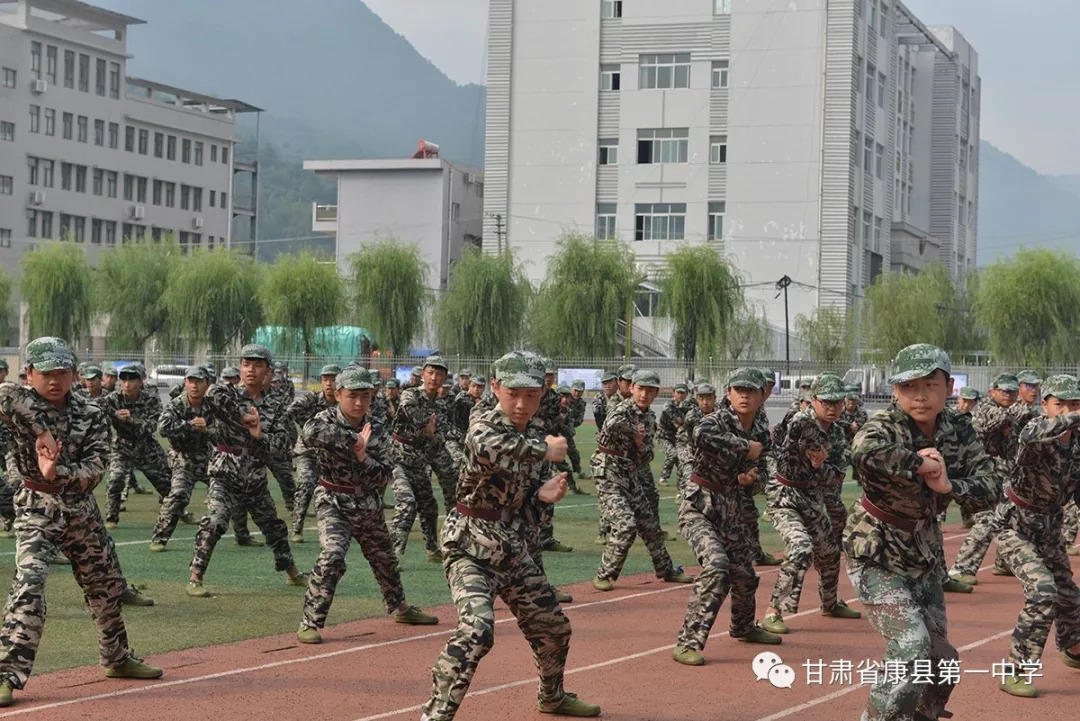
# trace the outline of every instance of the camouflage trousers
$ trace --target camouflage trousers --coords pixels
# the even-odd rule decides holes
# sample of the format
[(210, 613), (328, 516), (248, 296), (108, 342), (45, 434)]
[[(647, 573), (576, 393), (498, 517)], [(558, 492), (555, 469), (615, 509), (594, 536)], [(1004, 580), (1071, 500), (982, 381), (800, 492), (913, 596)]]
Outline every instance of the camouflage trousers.
[(6, 530), (10, 530), (15, 519), (14, 498), (16, 492), (16, 488), (8, 482), (8, 477), (5, 472), (0, 471), (0, 525)]
[(879, 674), (877, 682), (873, 686), (861, 721), (910, 721), (915, 718), (938, 719), (955, 687), (948, 680), (931, 673), (935, 683), (920, 683), (922, 674), (916, 672), (916, 662), (929, 663), (932, 669), (938, 669), (943, 661), (954, 661), (958, 659), (957, 651), (948, 640), (944, 595), (938, 574), (934, 573), (915, 579), (890, 572), (878, 566), (858, 561), (848, 561), (847, 572), (871, 624), (886, 641), (884, 664), (899, 664), (905, 671), (895, 674)]
[(319, 486), (314, 493), (321, 551), (311, 573), (304, 599), (301, 628), (322, 629), (325, 625), (338, 583), (346, 571), (346, 556), (351, 542), (354, 537), (371, 568), (381, 591), (388, 614), (403, 606), (405, 599), (398, 564), (390, 534), (385, 522), (380, 497), (361, 498), (330, 492)]
[(273, 474), (279, 486), (288, 515), (291, 516), (294, 508), (295, 488), (294, 474), (291, 450), (270, 455), (266, 463), (267, 471)]
[(1040, 659), (1047, 640), (1051, 625), (1055, 626), (1057, 648), (1063, 651), (1080, 642), (1080, 590), (1074, 580), (1069, 559), (1061, 542), (1061, 510), (1046, 514), (1023, 510), (1006, 501), (1000, 504), (996, 514), (1001, 527), (997, 537), (998, 547), (1004, 560), (1020, 582), (1024, 592), (1025, 602), (1012, 635), (1009, 659), (1016, 664)]
[(466, 454), (463, 441), (459, 439), (448, 439), (446, 442), (446, 449), (450, 457), (455, 474), (459, 473), (466, 461)]
[(572, 471), (572, 475), (580, 476), (582, 472), (580, 453), (577, 447), (575, 435), (572, 434), (567, 437), (567, 457)]
[(306, 515), (309, 509), (316, 489), (318, 478), (317, 463), (315, 458), (308, 455), (298, 455), (296, 459), (295, 492), (292, 513), (292, 533), (297, 534), (302, 534), (304, 529)]
[(820, 490), (805, 491), (771, 483), (768, 489), (768, 511), (777, 532), (784, 542), (785, 553), (769, 604), (784, 614), (797, 613), (806, 572), (813, 562), (819, 572), (819, 594), (822, 608), (830, 608), (836, 605), (841, 551), (836, 543), (829, 516)]
[(169, 460), (172, 471), (170, 490), (160, 507), (157, 521), (153, 531), (151, 541), (155, 543), (167, 543), (173, 534), (180, 519), (187, 511), (195, 484), (199, 479), (209, 484), (207, 466), (209, 459), (208, 455), (186, 455), (174, 450), (169, 453)]
[(118, 521), (126, 480), (133, 477), (135, 471), (141, 471), (150, 482), (159, 496), (163, 498), (169, 495), (171, 487), (171, 474), (167, 457), (163, 448), (156, 442), (140, 445), (137, 449), (114, 450), (110, 459), (105, 519), (114, 522)]
[(688, 445), (682, 444), (677, 444), (676, 447), (677, 460), (676, 465), (676, 481), (679, 497), (682, 498), (686, 491), (693, 468), (693, 451)]
[(744, 528), (745, 537), (750, 550), (751, 557), (754, 563), (763, 555), (760, 539), (759, 518), (760, 514), (754, 498), (755, 487), (751, 486), (740, 486), (738, 495), (739, 509), (738, 517)]
[(653, 507), (643, 490), (643, 486), (638, 477), (614, 480), (608, 477), (598, 479), (598, 501), (606, 514), (610, 527), (602, 558), (597, 573), (597, 579), (613, 581), (619, 577), (630, 549), (637, 535), (641, 535), (651, 557), (655, 573), (658, 578), (668, 577), (674, 570), (672, 561), (665, 547), (665, 537)]
[(829, 517), (834, 541), (838, 549), (842, 548), (844, 531), (847, 522), (848, 510), (844, 503), (842, 496), (843, 489), (841, 485), (823, 488), (823, 495), (826, 511)]
[[(190, 566), (192, 573), (200, 578), (204, 576), (217, 543), (227, 530), (230, 520), (234, 520), (238, 508), (249, 514), (263, 535), (274, 556), (276, 571), (285, 571), (294, 564), (289, 545), (287, 524), (278, 517), (275, 505), (268, 488), (268, 482), (264, 470), (260, 468), (245, 478), (231, 471), (216, 473), (212, 475), (207, 498), (207, 513), (200, 520), (195, 542), (194, 554)], [(236, 536), (240, 538), (240, 527)]]
[(432, 695), (422, 709), (430, 721), (452, 721), (466, 695), (479, 662), (491, 649), (494, 643), (495, 623), (494, 601), (497, 596), (505, 602), (530, 646), (539, 675), (538, 703), (547, 709), (555, 709), (564, 700), (563, 677), (571, 634), (570, 621), (563, 612), (548, 579), (527, 553), (498, 563), (480, 560), (466, 553), (451, 552), (444, 564), (449, 587), (457, 609), (458, 626), (432, 669), (433, 684)]
[(438, 548), (437, 535), (438, 508), (433, 492), (430, 467), (426, 464), (413, 465), (399, 462), (393, 467), (393, 490), (395, 498), (395, 511), (391, 523), (391, 532), (396, 553), (400, 556), (405, 552), (409, 534), (418, 515), (426, 550), (435, 552)]
[(1069, 501), (1064, 508), (1064, 515), (1062, 525), (1062, 537), (1066, 546), (1070, 545), (1074, 545), (1080, 528), (1080, 515), (1078, 515), (1078, 508), (1075, 501)]
[(677, 481), (679, 477), (679, 458), (673, 442), (662, 438), (658, 438), (657, 442), (664, 454), (665, 458), (660, 477), (661, 483), (667, 483), (674, 469)]
[[(995, 510), (977, 512), (974, 517), (974, 525), (969, 531), (963, 542), (952, 567), (951, 572), (959, 574), (976, 575), (989, 549), (990, 544), (998, 534), (999, 530)], [(995, 566), (1005, 568), (999, 547), (996, 553)]]
[(58, 551), (70, 559), (74, 578), (81, 588), (98, 631), (100, 663), (107, 668), (121, 666), (131, 655), (121, 611), (121, 598), (126, 586), (113, 545), (93, 496), (62, 511), (55, 507), (26, 507), (31, 491), (20, 490), (16, 497), (16, 515), (14, 530), (16, 535), (15, 574), (8, 597), (3, 629), (0, 633), (0, 678), (10, 681), (14, 688), (22, 689), (31, 673), (42, 634), (46, 615), (45, 585), (53, 562)]
[(711, 492), (694, 484), (680, 503), (679, 516), (680, 530), (693, 551), (702, 570), (694, 582), (684, 622), (678, 634), (677, 645), (701, 651), (704, 647), (725, 597), (731, 592), (731, 611), (730, 634), (734, 639), (746, 635), (753, 628), (755, 615), (755, 593), (760, 582), (752, 564), (756, 558), (749, 540), (743, 516), (744, 496), (730, 497)]

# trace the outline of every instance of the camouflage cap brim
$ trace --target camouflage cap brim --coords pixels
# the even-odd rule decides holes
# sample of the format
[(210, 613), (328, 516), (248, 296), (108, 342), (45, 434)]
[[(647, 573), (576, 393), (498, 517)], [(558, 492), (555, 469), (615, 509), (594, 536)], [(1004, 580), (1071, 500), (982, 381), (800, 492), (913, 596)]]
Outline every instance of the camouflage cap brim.
[(89, 380), (101, 378), (103, 374), (100, 367), (93, 365), (87, 365), (80, 374), (85, 379)]
[(1049, 397), (1053, 397), (1063, 401), (1069, 401), (1080, 400), (1080, 380), (1073, 376), (1066, 374), (1062, 374), (1053, 376), (1045, 380), (1042, 385), (1042, 396), (1044, 400)]
[(185, 379), (210, 380), (210, 376), (209, 372), (205, 367), (199, 366), (192, 366), (187, 368), (185, 375)]
[(41, 372), (48, 372), (74, 369), (77, 362), (73, 352), (63, 339), (55, 337), (42, 337), (30, 342), (26, 348), (26, 366)]
[(435, 355), (427, 357), (424, 362), (423, 368), (431, 367), (443, 370), (449, 373), (449, 367), (446, 361), (441, 356)]
[(495, 362), (496, 378), (500, 385), (507, 388), (542, 388), (545, 383), (545, 366), (542, 359), (534, 353), (527, 353), (519, 351), (511, 351)]
[(712, 384), (706, 383), (697, 385), (695, 391), (697, 396), (701, 396), (716, 395), (716, 388)]
[(619, 376), (614, 372), (604, 372), (601, 378), (601, 383), (606, 383), (612, 381), (618, 380)]
[(726, 386), (728, 388), (740, 388), (756, 390), (760, 390), (764, 389), (766, 379), (759, 370), (754, 368), (742, 367), (734, 370), (729, 377)]
[(335, 382), (335, 388), (338, 390), (374, 390), (374, 386), (368, 371), (360, 369), (348, 369), (337, 375)]
[(897, 385), (933, 375), (936, 371), (941, 370), (947, 375), (951, 375), (951, 361), (945, 351), (939, 347), (928, 344), (914, 344), (901, 349), (898, 353), (894, 362), (895, 371), (888, 381), (892, 385)]
[(333, 364), (327, 364), (322, 367), (320, 371), (320, 376), (336, 376), (342, 372), (340, 366)]
[(661, 388), (661, 381), (658, 373), (650, 370), (638, 370), (633, 375), (631, 379), (632, 384), (640, 387)]

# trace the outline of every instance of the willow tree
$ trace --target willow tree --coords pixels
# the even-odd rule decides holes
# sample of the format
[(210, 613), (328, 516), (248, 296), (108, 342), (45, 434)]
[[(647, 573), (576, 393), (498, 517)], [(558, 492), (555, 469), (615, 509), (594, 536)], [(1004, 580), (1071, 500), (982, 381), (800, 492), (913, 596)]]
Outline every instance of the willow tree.
[(531, 339), (543, 353), (556, 356), (609, 357), (617, 352), (618, 319), (624, 316), (633, 297), (637, 279), (631, 253), (624, 245), (610, 241), (598, 241), (578, 235), (568, 235), (559, 240), (556, 251), (549, 260), (546, 277), (537, 294), (530, 318)]
[(722, 343), (716, 349), (716, 356), (738, 361), (772, 358), (773, 348), (771, 329), (763, 311), (748, 305), (736, 314), (724, 335)]
[(666, 268), (657, 280), (660, 291), (659, 311), (673, 325), (676, 356), (687, 362), (687, 369), (692, 373), (699, 347), (709, 349), (722, 345), (738, 315), (744, 308), (744, 295), (740, 285), (740, 279), (733, 266), (712, 247), (705, 245), (693, 245), (680, 248), (666, 255)]
[(424, 308), (430, 298), (427, 286), (427, 268), (416, 246), (403, 244), (392, 239), (375, 242), (364, 246), (349, 258), (351, 270), (351, 299), (355, 310), (362, 323), (372, 332), (381, 348), (390, 348), (395, 355), (407, 354), (409, 347), (424, 326)]
[(976, 303), (976, 318), (987, 328), (991, 348), (1000, 362), (1041, 367), (1054, 364), (1075, 363), (1080, 357), (1075, 340), (1080, 329), (1080, 263), (1074, 254), (1043, 249), (1021, 250), (1013, 257), (1000, 260), (984, 269), (979, 280)]
[(165, 336), (169, 326), (169, 310), (165, 298), (169, 283), (175, 272), (180, 253), (177, 245), (171, 236), (160, 242), (142, 240), (122, 245), (103, 254), (95, 280), (97, 310), (109, 314), (108, 339), (111, 347), (117, 350), (142, 352), (150, 338)]
[(20, 285), (22, 297), (28, 305), (27, 316), (28, 332), (31, 337), (48, 336), (62, 337), (73, 344), (90, 332), (94, 305), (92, 272), (81, 247), (70, 243), (50, 243), (28, 252), (25, 259)]
[(261, 270), (252, 258), (222, 248), (210, 251), (197, 251), (178, 264), (166, 290), (165, 301), (175, 329), (192, 341), (207, 343), (215, 355), (224, 354), (230, 345), (244, 342), (251, 338), (262, 323), (263, 314), (259, 301)]
[(962, 350), (968, 336), (966, 328), (971, 322), (962, 289), (955, 283), (942, 265), (936, 263), (917, 274), (906, 272), (883, 272), (867, 289), (862, 308), (863, 331), (871, 349), (870, 354), (876, 361), (887, 362), (892, 360), (897, 351), (913, 343), (931, 343), (952, 352)]
[(520, 338), (531, 290), (528, 280), (510, 252), (494, 255), (469, 248), (454, 267), (451, 282), (437, 309), (436, 318), (440, 347), (443, 351), (468, 356), (500, 356), (511, 348)]
[(850, 359), (854, 356), (854, 328), (851, 314), (843, 309), (818, 306), (809, 317), (800, 313), (795, 320), (795, 329), (807, 346), (813, 360), (830, 363)]
[(322, 349), (317, 346), (316, 333), (319, 328), (334, 325), (342, 319), (346, 310), (344, 284), (334, 263), (323, 263), (312, 253), (304, 253), (297, 256), (280, 255), (267, 273), (261, 288), (261, 297), (267, 323), (280, 327), (278, 344), (284, 351), (304, 354), (304, 378), (308, 377), (310, 357)]

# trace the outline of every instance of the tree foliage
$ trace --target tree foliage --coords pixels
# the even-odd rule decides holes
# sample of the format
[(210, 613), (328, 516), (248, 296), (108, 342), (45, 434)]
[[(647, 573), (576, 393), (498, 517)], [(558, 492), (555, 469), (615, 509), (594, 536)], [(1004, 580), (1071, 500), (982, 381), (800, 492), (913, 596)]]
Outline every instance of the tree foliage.
[(988, 331), (990, 346), (999, 362), (1021, 365), (1044, 366), (1057, 363), (1075, 363), (1080, 357), (1076, 341), (1080, 325), (1080, 264), (1075, 255), (1046, 249), (1019, 250), (1015, 257), (1000, 260), (984, 269), (978, 284), (976, 306), (978, 316)]
[(617, 322), (626, 312), (637, 282), (632, 255), (625, 245), (608, 241), (601, 242), (579, 235), (569, 235), (559, 239), (556, 251), (549, 260), (546, 278), (539, 290), (531, 314), (530, 324), (532, 340), (543, 353), (556, 356), (608, 357), (617, 353)]
[(350, 256), (352, 302), (360, 320), (374, 335), (379, 346), (384, 349), (389, 348), (397, 355), (405, 354), (424, 325), (423, 308), (430, 298), (426, 283), (427, 268), (416, 246), (404, 244), (392, 239), (386, 239), (363, 246), (360, 251)]
[(21, 295), (28, 305), (27, 318), (29, 336), (33, 338), (47, 335), (61, 337), (73, 344), (90, 332), (94, 305), (92, 271), (81, 248), (71, 243), (58, 242), (45, 245), (26, 253), (21, 282)]
[(266, 273), (261, 289), (262, 303), (267, 323), (285, 329), (276, 342), (288, 352), (299, 353), (310, 356), (323, 350), (317, 347), (316, 332), (318, 328), (337, 324), (345, 314), (346, 306), (344, 283), (337, 271), (335, 263), (322, 263), (312, 253), (303, 253), (297, 256), (280, 255)]
[(14, 311), (12, 300), (13, 280), (9, 274), (0, 268), (0, 342), (6, 342), (7, 337), (12, 328), (11, 322)]
[(169, 313), (165, 298), (168, 285), (175, 271), (180, 249), (170, 236), (159, 243), (143, 240), (124, 244), (104, 254), (95, 277), (96, 308), (101, 312), (109, 314), (108, 337), (110, 346), (118, 350), (141, 351), (152, 337), (165, 335), (169, 328)]
[(177, 331), (192, 340), (209, 344), (214, 354), (223, 354), (230, 345), (247, 341), (262, 323), (263, 315), (259, 300), (261, 268), (249, 257), (222, 248), (211, 251), (197, 251), (177, 265), (165, 295), (166, 306)]
[(773, 350), (771, 329), (763, 311), (747, 305), (734, 316), (717, 351), (718, 357), (737, 361), (770, 358)]
[(693, 363), (699, 347), (710, 348), (722, 346), (744, 304), (744, 298), (739, 278), (733, 266), (719, 255), (714, 248), (703, 245), (683, 247), (667, 255), (667, 267), (658, 280), (660, 291), (660, 312), (674, 325), (674, 343), (677, 357)]
[(854, 330), (852, 318), (849, 312), (841, 308), (817, 307), (809, 317), (802, 314), (798, 315), (795, 320), (796, 331), (806, 344), (813, 360), (825, 362), (833, 362), (852, 359), (854, 351)]
[(451, 282), (437, 309), (436, 316), (440, 348), (445, 352), (469, 356), (500, 356), (519, 341), (531, 291), (530, 283), (510, 252), (497, 255), (485, 254), (475, 249), (467, 249), (461, 259), (454, 267)]

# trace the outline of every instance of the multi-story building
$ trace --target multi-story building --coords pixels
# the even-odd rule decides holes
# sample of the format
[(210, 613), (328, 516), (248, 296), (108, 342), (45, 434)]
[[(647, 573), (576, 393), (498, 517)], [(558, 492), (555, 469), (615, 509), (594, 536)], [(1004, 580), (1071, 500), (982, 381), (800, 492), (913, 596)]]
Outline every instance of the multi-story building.
[[(666, 254), (686, 243), (708, 243), (733, 260), (746, 281), (749, 301), (762, 306), (771, 324), (784, 328), (784, 302), (772, 285), (785, 275), (793, 281), (788, 290), (792, 317), (820, 306), (854, 305), (877, 274), (892, 267), (915, 268), (940, 259), (954, 275), (975, 266), (979, 84), (976, 54), (954, 28), (927, 28), (899, 0), (622, 0), (491, 0), (489, 16), (484, 245), (493, 251), (501, 229), (534, 280), (541, 279), (558, 237), (568, 231), (624, 241), (634, 249), (640, 270), (653, 277), (662, 269)], [(647, 317), (656, 305), (646, 298), (637, 307)], [(655, 285), (644, 284), (641, 293), (656, 294)]]
[(233, 216), (255, 216), (255, 197), (235, 198), (232, 189), (236, 173), (256, 174), (256, 164), (238, 161), (235, 151), (235, 114), (259, 110), (236, 100), (224, 100), (128, 76), (127, 31), (141, 20), (73, 0), (0, 0), (0, 265), (17, 276), (23, 253), (42, 239), (64, 239), (86, 245), (91, 258), (126, 239), (174, 235), (184, 249), (231, 244)]

